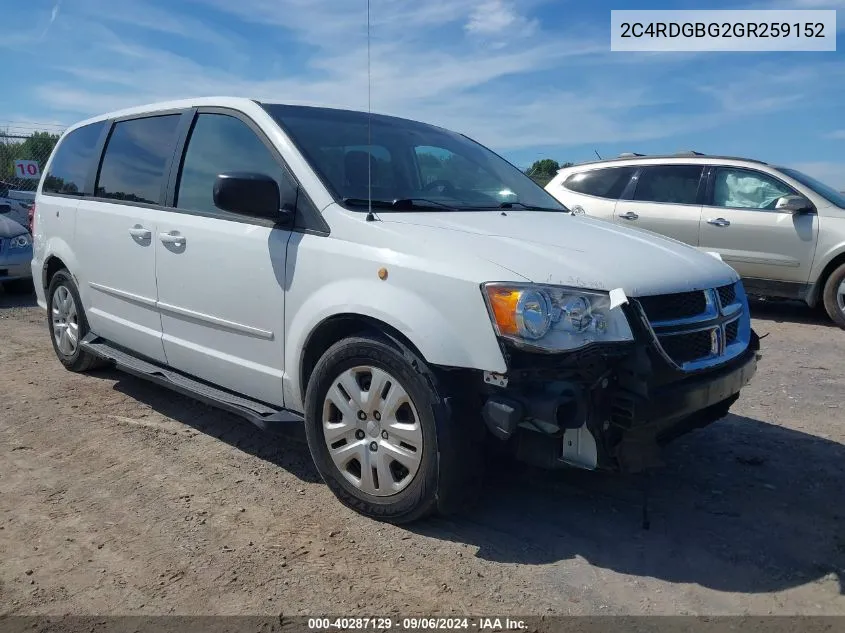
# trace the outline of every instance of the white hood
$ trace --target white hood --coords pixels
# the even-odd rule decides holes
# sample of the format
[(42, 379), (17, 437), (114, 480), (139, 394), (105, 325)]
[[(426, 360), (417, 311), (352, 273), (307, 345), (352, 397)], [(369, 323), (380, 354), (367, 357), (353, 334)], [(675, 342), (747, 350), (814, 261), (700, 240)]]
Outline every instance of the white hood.
[(379, 218), (387, 228), (403, 225), (401, 234), (416, 243), (433, 242), (448, 250), (494, 263), (530, 281), (608, 291), (620, 287), (631, 297), (705, 289), (732, 283), (740, 278), (732, 268), (710, 255), (680, 242), (640, 230), (617, 226), (605, 221), (564, 213), (505, 210), (501, 211), (453, 212), (400, 212), (380, 213)]

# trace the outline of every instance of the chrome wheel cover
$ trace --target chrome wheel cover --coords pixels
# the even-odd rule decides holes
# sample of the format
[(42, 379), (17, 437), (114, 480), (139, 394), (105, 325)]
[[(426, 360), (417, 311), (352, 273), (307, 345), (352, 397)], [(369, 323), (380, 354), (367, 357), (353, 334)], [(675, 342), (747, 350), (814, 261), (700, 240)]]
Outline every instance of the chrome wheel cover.
[(325, 397), (322, 416), (323, 435), (328, 452), (334, 464), (346, 480), (363, 493), (381, 497), (394, 495), (405, 489), (413, 481), (419, 470), (423, 453), (423, 434), (418, 414), (409, 395), (399, 381), (383, 370), (370, 366), (358, 366), (345, 371), (334, 380)]

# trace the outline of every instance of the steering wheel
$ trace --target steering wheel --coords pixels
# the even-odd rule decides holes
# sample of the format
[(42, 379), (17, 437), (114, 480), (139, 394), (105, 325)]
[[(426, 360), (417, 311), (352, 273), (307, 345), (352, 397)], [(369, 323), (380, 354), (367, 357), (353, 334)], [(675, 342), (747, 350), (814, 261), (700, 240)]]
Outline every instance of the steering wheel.
[(427, 192), (436, 190), (439, 194), (449, 195), (453, 194), (456, 190), (454, 186), (449, 180), (439, 179), (430, 182), (423, 186), (422, 191)]

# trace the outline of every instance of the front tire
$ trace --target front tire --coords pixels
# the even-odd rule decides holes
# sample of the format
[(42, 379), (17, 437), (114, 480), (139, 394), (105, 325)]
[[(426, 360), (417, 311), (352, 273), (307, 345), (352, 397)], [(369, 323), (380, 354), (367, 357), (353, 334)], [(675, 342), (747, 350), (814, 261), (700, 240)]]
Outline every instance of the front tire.
[(75, 282), (67, 270), (60, 270), (54, 274), (47, 289), (48, 327), (54, 350), (58, 359), (69, 371), (80, 372), (86, 371), (102, 364), (101, 360), (83, 349), (81, 342), (89, 330), (87, 321)]
[(469, 439), (468, 420), (457, 420), (443, 384), (420, 358), (401, 344), (376, 334), (345, 339), (330, 347), (318, 362), (310, 378), (306, 394), (306, 436), (317, 470), (332, 491), (342, 503), (365, 516), (397, 524), (416, 520), (435, 512), (449, 513), (463, 506), (464, 500), (474, 495), (474, 486), (480, 479), (482, 445)]
[(823, 293), (823, 302), (826, 310), (831, 319), (840, 327), (845, 329), (845, 264), (842, 264), (831, 273), (825, 285)]

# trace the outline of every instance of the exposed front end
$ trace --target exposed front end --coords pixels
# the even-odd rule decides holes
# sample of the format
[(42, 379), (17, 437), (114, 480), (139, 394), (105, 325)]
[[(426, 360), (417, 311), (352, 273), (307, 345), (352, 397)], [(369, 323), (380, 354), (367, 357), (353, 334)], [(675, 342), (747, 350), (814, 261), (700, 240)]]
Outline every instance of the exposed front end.
[(756, 371), (760, 341), (751, 328), (747, 300), (741, 282), (703, 290), (633, 298), (617, 308), (630, 326), (630, 340), (606, 342), (596, 340), (572, 351), (550, 352), (503, 337), (502, 344), (508, 364), (507, 375), (485, 374), (482, 414), (489, 430), (514, 450), (518, 458), (545, 467), (573, 466), (585, 468), (637, 472), (659, 464), (659, 448), (676, 437), (723, 418)]

